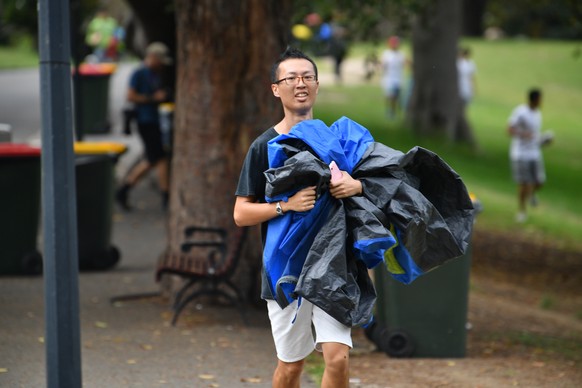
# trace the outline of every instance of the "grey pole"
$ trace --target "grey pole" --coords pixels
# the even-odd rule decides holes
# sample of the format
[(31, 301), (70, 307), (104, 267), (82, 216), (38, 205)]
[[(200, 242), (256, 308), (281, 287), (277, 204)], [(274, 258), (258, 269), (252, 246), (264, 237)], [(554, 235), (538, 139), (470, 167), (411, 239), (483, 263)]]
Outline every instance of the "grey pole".
[(42, 188), (44, 256), (46, 366), (47, 388), (75, 388), (82, 387), (79, 312), (78, 267), (75, 184), (72, 119), (69, 12), (69, 0), (39, 0), (39, 34), (42, 134)]

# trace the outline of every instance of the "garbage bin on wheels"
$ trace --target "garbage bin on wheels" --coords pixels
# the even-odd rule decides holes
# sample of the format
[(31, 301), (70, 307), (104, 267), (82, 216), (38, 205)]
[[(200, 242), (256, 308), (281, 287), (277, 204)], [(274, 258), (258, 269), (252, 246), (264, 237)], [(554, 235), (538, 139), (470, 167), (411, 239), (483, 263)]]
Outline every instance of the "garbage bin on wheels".
[(76, 82), (75, 89), (75, 102), (80, 105), (75, 108), (76, 112), (76, 120), (75, 124), (76, 134), (76, 138), (78, 141), (82, 140), (85, 134), (92, 134), (107, 133), (110, 131), (109, 112), (109, 87), (111, 74), (113, 74), (116, 68), (115, 64), (102, 63), (92, 64), (83, 63), (79, 67), (79, 71), (74, 78)]
[(77, 219), (79, 264), (80, 270), (103, 270), (108, 269), (116, 265), (120, 258), (120, 251), (111, 244), (113, 209), (113, 202), (115, 179), (114, 170), (117, 159), (126, 149), (125, 145), (116, 143), (75, 143), (75, 149), (76, 159), (75, 163), (77, 203)]
[(21, 144), (7, 143), (0, 143), (0, 212), (1, 216), (0, 227), (0, 274), (40, 274), (42, 270), (42, 258), (37, 249), (37, 240), (40, 206), (40, 192), (41, 188), (40, 175), (41, 168), (40, 157), (40, 149)]
[[(366, 331), (367, 336), (390, 356), (398, 357), (460, 358), (466, 356), (467, 320), (472, 247), (470, 243), (463, 256), (451, 260), (418, 278), (408, 285), (399, 282), (392, 277), (382, 264), (375, 269), (375, 284), (378, 297), (376, 305), (375, 322)], [(481, 203), (472, 196), (476, 214), (482, 210)]]
[(450, 261), (420, 277), (408, 286), (393, 279), (384, 266), (379, 266), (376, 270), (375, 282), (378, 298), (376, 305), (376, 337), (373, 341), (390, 356), (397, 357), (464, 357), (466, 350), (466, 330), (468, 303), (469, 277), (471, 262), (471, 252), (470, 247), (465, 255)]

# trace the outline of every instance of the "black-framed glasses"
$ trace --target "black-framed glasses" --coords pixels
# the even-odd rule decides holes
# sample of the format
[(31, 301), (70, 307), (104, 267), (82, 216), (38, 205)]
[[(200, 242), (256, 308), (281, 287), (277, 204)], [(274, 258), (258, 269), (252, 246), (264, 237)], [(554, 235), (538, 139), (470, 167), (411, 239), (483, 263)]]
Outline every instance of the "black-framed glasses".
[(291, 76), (283, 78), (274, 82), (274, 84), (278, 84), (284, 81), (286, 85), (291, 85), (289, 86), (297, 85), (300, 81), (301, 80), (306, 84), (313, 84), (317, 82), (317, 79), (316, 75), (306, 75), (302, 76)]

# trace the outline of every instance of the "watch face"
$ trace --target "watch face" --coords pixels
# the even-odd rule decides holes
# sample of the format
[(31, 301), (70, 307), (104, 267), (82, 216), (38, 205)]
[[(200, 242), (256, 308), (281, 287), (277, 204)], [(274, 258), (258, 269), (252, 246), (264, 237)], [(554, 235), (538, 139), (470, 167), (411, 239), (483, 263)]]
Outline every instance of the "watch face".
[(277, 203), (276, 208), (276, 210), (279, 215), (283, 215), (283, 213), (280, 203)]

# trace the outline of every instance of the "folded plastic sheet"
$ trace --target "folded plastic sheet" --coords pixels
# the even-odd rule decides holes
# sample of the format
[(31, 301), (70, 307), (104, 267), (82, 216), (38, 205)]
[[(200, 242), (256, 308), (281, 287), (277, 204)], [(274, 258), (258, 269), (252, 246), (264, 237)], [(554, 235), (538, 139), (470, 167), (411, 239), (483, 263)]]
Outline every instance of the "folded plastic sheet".
[[(270, 221), (264, 253), (265, 268), (271, 290), (282, 308), (298, 297), (304, 297), (346, 325), (359, 325), (367, 323), (371, 317), (376, 294), (366, 271), (383, 261), (392, 276), (403, 283), (410, 283), (419, 276), (451, 259), (463, 255), (468, 246), (473, 222), (473, 207), (466, 189), (459, 176), (434, 153), (417, 146), (405, 154), (374, 141), (365, 128), (344, 117), (328, 128), (323, 122), (316, 120), (305, 121), (295, 126), (290, 133), (273, 139), (269, 145), (269, 157), (271, 168), (265, 174), (267, 178), (266, 196), (268, 201), (285, 200), (304, 187), (317, 186), (318, 196), (315, 209), (304, 213), (289, 212)], [(338, 200), (332, 198), (327, 191), (330, 175), (328, 164), (334, 159), (343, 171), (347, 171), (363, 183), (364, 196)]]

